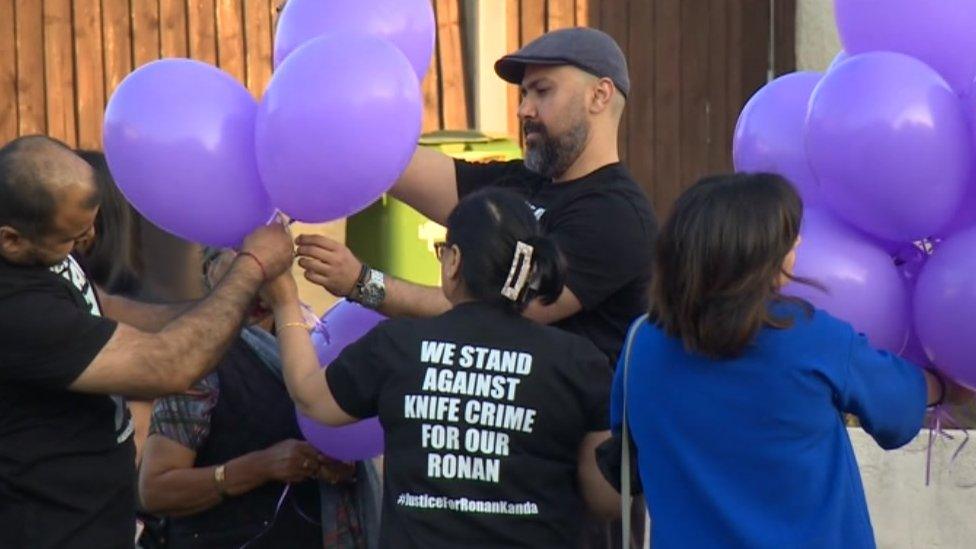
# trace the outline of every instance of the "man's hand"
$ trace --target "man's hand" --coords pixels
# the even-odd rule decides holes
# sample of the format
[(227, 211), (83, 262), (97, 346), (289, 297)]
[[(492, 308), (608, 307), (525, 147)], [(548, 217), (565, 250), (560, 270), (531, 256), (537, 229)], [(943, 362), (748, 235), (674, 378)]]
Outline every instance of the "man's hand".
[(294, 250), (290, 236), (285, 227), (278, 223), (271, 224), (257, 228), (245, 238), (241, 251), (252, 254), (257, 257), (264, 269), (268, 280), (272, 280), (291, 267), (294, 256)]
[(316, 476), (324, 463), (324, 458), (315, 448), (305, 441), (289, 439), (280, 442), (261, 451), (267, 476), (271, 480), (286, 483), (300, 482)]
[(353, 290), (362, 270), (362, 262), (354, 256), (349, 248), (341, 243), (320, 235), (300, 235), (296, 241), (298, 245), (297, 254), (300, 258), (298, 263), (305, 271), (305, 276), (307, 280), (321, 286), (337, 297), (344, 297), (349, 295)]

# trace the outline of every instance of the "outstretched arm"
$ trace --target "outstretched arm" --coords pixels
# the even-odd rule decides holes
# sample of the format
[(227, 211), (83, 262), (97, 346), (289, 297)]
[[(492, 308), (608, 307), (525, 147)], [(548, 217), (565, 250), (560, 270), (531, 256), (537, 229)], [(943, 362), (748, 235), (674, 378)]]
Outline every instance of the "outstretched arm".
[(418, 147), (406, 169), (390, 191), (391, 195), (409, 205), (437, 223), (444, 225), (448, 216), (458, 202), (457, 181), (453, 159), (445, 154), (430, 148)]
[(274, 306), (275, 323), (283, 368), (283, 374), (287, 389), (299, 410), (305, 415), (322, 423), (335, 426), (351, 423), (358, 420), (343, 411), (339, 406), (330, 390), (307, 331), (298, 298), (296, 284), (290, 273), (286, 272), (267, 285), (265, 291), (268, 299)]
[[(299, 261), (299, 265), (304, 268), (306, 279), (322, 287), (337, 297), (346, 297), (351, 293), (362, 271), (362, 263), (344, 244), (320, 235), (303, 235), (297, 238)], [(451, 307), (440, 288), (416, 284), (385, 275), (386, 296), (378, 310), (387, 317), (432, 317), (447, 311)]]
[(280, 225), (260, 227), (245, 240), (243, 253), (236, 258), (230, 270), (212, 294), (154, 334), (125, 324), (119, 324), (112, 336), (91, 362), (68, 387), (78, 392), (122, 395), (139, 398), (151, 398), (184, 390), (213, 367), (239, 329), (244, 316), (265, 276), (274, 277), (289, 268), (293, 256), (290, 237)]

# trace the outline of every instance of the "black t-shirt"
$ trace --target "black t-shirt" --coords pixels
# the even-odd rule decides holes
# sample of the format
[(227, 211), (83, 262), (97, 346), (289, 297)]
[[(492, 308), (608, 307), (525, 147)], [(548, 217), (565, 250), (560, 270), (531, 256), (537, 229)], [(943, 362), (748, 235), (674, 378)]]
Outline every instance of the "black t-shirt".
[(347, 349), (325, 370), (329, 386), (340, 407), (355, 418), (378, 416), (385, 432), (385, 475), (380, 546), (397, 548), (568, 547), (577, 543), (583, 507), (576, 480), (578, 448), (586, 433), (608, 429), (608, 403), (611, 369), (606, 357), (584, 338), (522, 318), (487, 304), (473, 302), (459, 305), (437, 318), (387, 320)]
[(77, 262), (71, 257), (52, 269), (16, 267), (0, 260), (0, 547), (133, 547), (135, 522), (134, 453), (131, 421), (122, 398), (71, 392), (66, 388), (81, 374), (113, 334), (117, 324), (100, 316), (100, 307), (94, 291)]
[(544, 232), (555, 240), (568, 262), (567, 286), (582, 304), (582, 311), (554, 325), (588, 338), (615, 363), (630, 323), (647, 309), (654, 246), (657, 234), (657, 225), (648, 198), (621, 163), (609, 164), (575, 180), (557, 183), (528, 170), (521, 161), (474, 163), (457, 160), (455, 164), (459, 197), (463, 197), (477, 190), (490, 186), (507, 188), (524, 196), (540, 220)]

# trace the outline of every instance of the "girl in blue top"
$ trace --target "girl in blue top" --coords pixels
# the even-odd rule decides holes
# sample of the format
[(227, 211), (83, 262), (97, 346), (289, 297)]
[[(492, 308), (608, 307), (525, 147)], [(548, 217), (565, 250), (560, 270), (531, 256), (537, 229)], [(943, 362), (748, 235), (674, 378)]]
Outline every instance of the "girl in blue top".
[[(703, 179), (680, 197), (659, 238), (653, 278), (650, 320), (637, 331), (627, 383), (627, 413), (652, 522), (652, 546), (656, 549), (679, 547), (859, 548), (875, 546), (859, 472), (842, 414), (856, 414), (865, 430), (886, 450), (908, 443), (920, 429), (925, 408), (942, 400), (946, 386), (939, 378), (898, 357), (871, 347), (850, 325), (803, 302), (780, 295), (780, 288), (792, 279), (803, 204), (788, 182), (770, 174), (735, 174)], [(623, 358), (612, 390), (612, 423), (619, 427), (622, 407)]]

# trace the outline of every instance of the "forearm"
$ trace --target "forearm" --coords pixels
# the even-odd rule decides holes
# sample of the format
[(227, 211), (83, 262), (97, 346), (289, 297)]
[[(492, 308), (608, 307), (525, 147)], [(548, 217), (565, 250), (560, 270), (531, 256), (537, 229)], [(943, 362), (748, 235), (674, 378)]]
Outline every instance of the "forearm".
[(317, 356), (306, 331), (297, 327), (305, 322), (296, 296), (287, 301), (276, 306), (274, 310), (277, 335), (283, 370), (283, 375), (288, 392), (302, 413), (312, 416), (315, 404), (325, 398), (325, 379), (319, 365)]
[(449, 310), (451, 306), (440, 288), (415, 284), (387, 275), (385, 279), (386, 291), (386, 296), (379, 309), (381, 313), (388, 317), (414, 317), (423, 318), (437, 316)]
[[(219, 491), (215, 478), (215, 466), (177, 469), (159, 474), (140, 483), (140, 497), (142, 506), (145, 510), (154, 514), (178, 517), (196, 514), (216, 506), (222, 502), (224, 498)], [(255, 451), (236, 458), (225, 464), (225, 475), (224, 488), (229, 497), (242, 495), (268, 482), (270, 478), (261, 451)]]
[[(239, 332), (244, 315), (250, 306), (263, 277), (261, 271), (255, 262), (245, 256), (237, 259), (231, 269), (207, 299), (201, 301), (184, 314), (168, 324), (153, 337), (152, 344), (143, 351), (145, 363), (156, 370), (158, 378), (169, 378), (178, 380), (181, 391), (208, 372), (224, 353), (228, 345)], [(161, 393), (165, 393), (170, 387), (161, 387)]]
[(418, 146), (411, 161), (391, 190), (392, 196), (404, 202), (434, 221), (443, 225), (458, 201), (457, 183), (453, 159), (440, 151)]
[(110, 294), (99, 289), (99, 297), (103, 307), (103, 312), (106, 317), (132, 326), (148, 332), (157, 332), (164, 328), (167, 324), (197, 304), (199, 301), (193, 301), (162, 304), (142, 302)]
[(609, 431), (589, 433), (584, 439), (580, 448), (578, 470), (578, 478), (581, 495), (591, 514), (603, 519), (618, 519), (620, 514), (620, 495), (609, 483), (604, 477), (597, 464), (595, 453), (597, 447), (611, 436)]

